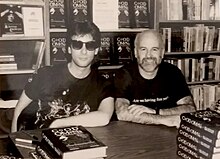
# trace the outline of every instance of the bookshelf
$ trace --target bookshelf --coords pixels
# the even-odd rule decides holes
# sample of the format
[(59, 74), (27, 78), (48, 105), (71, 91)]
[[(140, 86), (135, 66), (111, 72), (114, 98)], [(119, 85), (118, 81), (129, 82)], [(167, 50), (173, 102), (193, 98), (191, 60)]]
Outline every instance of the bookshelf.
[[(119, 23), (119, 19), (118, 13), (120, 4), (122, 3), (124, 4), (123, 8), (129, 7), (128, 11), (130, 15), (127, 17), (130, 21), (132, 18), (133, 11), (130, 11), (130, 8), (133, 7), (131, 3), (135, 0), (115, 0), (111, 1), (107, 0), (85, 0), (80, 3), (87, 4), (86, 5), (85, 9), (88, 13), (86, 17), (80, 16), (82, 17), (75, 17), (75, 19), (80, 18), (83, 20), (83, 18), (94, 21), (100, 29), (103, 38), (111, 39), (110, 42), (114, 43), (114, 37), (123, 34), (123, 36), (128, 36), (133, 35), (130, 43), (133, 45), (134, 36), (136, 33), (148, 28), (153, 28), (154, 26), (154, 9), (154, 0), (140, 0), (136, 1), (139, 3), (143, 2), (147, 5), (142, 8), (147, 7), (147, 14), (148, 18), (147, 23), (148, 27), (139, 27), (141, 26), (135, 27), (134, 22), (130, 22), (128, 26), (122, 28)], [(58, 48), (58, 52), (54, 53), (53, 51), (56, 46), (53, 46), (51, 40), (54, 36), (58, 36), (59, 40), (61, 41), (65, 41), (65, 35), (67, 31), (68, 27), (73, 20), (75, 15), (72, 15), (72, 3), (78, 3), (79, 1), (70, 0), (66, 0), (62, 1), (61, 7), (59, 8), (55, 5), (55, 1), (51, 0), (47, 0), (49, 1), (45, 1), (46, 7), (47, 16), (49, 23), (49, 30), (47, 38), (47, 42), (49, 43), (46, 55), (48, 56), (47, 64), (52, 65), (59, 64), (59, 63), (67, 61), (66, 56), (66, 49)], [(99, 56), (95, 62), (97, 62), (99, 66), (99, 69), (116, 69), (122, 66), (124, 64), (119, 60), (115, 50), (116, 48), (113, 43), (110, 47), (111, 53), (106, 53), (99, 52)], [(133, 60), (133, 52), (127, 54), (126, 60), (130, 61)], [(61, 15), (60, 8), (65, 11)], [(82, 8), (77, 8), (80, 13)], [(115, 20), (113, 21), (109, 20), (110, 18)], [(66, 47), (63, 42), (62, 46)], [(83, 6), (80, 4), (78, 4), (78, 6)], [(103, 54), (104, 60), (102, 57)], [(133, 51), (133, 47), (131, 50)]]
[(179, 67), (185, 76), (191, 90), (198, 110), (207, 108), (216, 100), (220, 98), (220, 45), (220, 23), (219, 0), (212, 1), (210, 0), (205, 1), (199, 0), (155, 0), (155, 17), (156, 21), (155, 28), (159, 30), (163, 34), (166, 47), (165, 60)]
[[(46, 37), (45, 33), (47, 20), (46, 22), (45, 2), (42, 0), (0, 0), (0, 8), (1, 14), (0, 18), (1, 22), (0, 31), (0, 80), (1, 83), (0, 90), (0, 98), (16, 98), (20, 96), (20, 93), (28, 79), (37, 69), (41, 64), (44, 65), (47, 59), (42, 60), (44, 55), (45, 49)], [(16, 64), (16, 67), (12, 67), (8, 66), (1, 68), (3, 62)], [(10, 57), (14, 59), (10, 61), (7, 61)], [(5, 59), (4, 56), (12, 56)], [(12, 17), (11, 22), (9, 17)]]

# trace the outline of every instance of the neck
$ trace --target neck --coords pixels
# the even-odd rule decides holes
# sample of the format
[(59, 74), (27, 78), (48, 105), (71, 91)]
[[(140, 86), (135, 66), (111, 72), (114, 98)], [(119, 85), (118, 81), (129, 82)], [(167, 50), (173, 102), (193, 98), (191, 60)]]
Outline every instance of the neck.
[(144, 70), (143, 68), (139, 67), (138, 66), (139, 72), (143, 78), (148, 79), (154, 79), (152, 78), (156, 77), (158, 71), (158, 67), (156, 70), (149, 72)]
[(71, 62), (69, 63), (68, 64), (68, 69), (69, 71), (75, 78), (82, 79), (86, 77), (90, 74), (91, 70), (90, 66), (86, 67), (80, 67)]

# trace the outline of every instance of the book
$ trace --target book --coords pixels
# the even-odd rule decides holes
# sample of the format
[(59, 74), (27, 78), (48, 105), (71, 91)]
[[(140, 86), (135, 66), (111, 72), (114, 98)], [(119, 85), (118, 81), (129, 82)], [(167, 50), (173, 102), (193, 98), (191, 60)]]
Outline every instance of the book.
[(74, 155), (74, 159), (84, 159), (91, 158), (106, 157), (106, 152), (107, 146), (99, 140), (93, 135), (85, 128), (81, 126), (69, 126), (71, 127), (54, 128), (50, 129), (42, 130), (42, 140), (46, 140), (44, 141), (47, 143), (43, 144), (51, 149), (51, 147), (55, 153), (56, 151), (56, 154), (64, 159), (71, 159)]
[(23, 18), (24, 26), (24, 35), (27, 36), (44, 36), (43, 19), (43, 12), (41, 7), (22, 7)]
[(21, 8), (22, 8), (20, 5), (16, 5), (0, 4), (0, 9), (1, 17), (0, 15), (1, 27), (1, 34), (3, 37), (6, 36), (23, 36), (24, 34), (23, 17), (23, 13), (22, 15)]
[(131, 12), (131, 1), (129, 0), (118, 0), (118, 24), (119, 28), (131, 28), (132, 26), (132, 25), (131, 22), (132, 24), (131, 17), (132, 17)]
[(55, 65), (59, 63), (66, 62), (67, 60), (67, 55), (66, 57), (67, 52), (66, 43), (66, 33), (64, 32), (51, 32), (50, 35), (50, 53), (51, 61), (52, 65)]
[[(187, 124), (188, 128), (184, 130), (190, 130), (190, 128), (200, 136), (205, 140), (216, 147), (220, 147), (220, 131), (219, 133), (220, 127), (220, 114), (217, 113), (217, 112), (210, 110), (200, 110), (198, 111), (189, 113), (185, 113), (181, 114), (181, 122)], [(192, 126), (193, 128), (193, 129), (191, 128)]]
[(111, 65), (113, 62), (113, 35), (110, 33), (101, 33), (101, 46), (100, 46), (98, 54), (99, 62), (100, 65)]
[(133, 32), (134, 33), (129, 33), (121, 32), (119, 33), (114, 35), (114, 64), (123, 64), (130, 63), (133, 59), (133, 53), (134, 43), (135, 35), (137, 35)]
[(149, 26), (149, 0), (133, 0), (130, 2), (132, 2), (131, 6), (133, 7), (132, 9), (134, 13), (133, 20), (134, 18), (134, 23), (136, 28), (148, 28)]
[(49, 0), (49, 16), (50, 24), (50, 28), (66, 28), (66, 14), (65, 1), (63, 0)]
[(67, 6), (69, 7), (68, 12), (68, 20), (70, 23), (71, 25), (71, 22), (76, 21), (85, 21), (87, 20), (92, 21), (92, 1), (90, 0), (68, 0), (69, 4)]

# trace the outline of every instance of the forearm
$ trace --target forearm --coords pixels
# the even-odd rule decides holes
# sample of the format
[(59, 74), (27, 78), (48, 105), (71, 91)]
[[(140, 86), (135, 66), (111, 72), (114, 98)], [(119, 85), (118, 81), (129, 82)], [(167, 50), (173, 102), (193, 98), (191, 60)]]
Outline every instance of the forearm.
[(13, 132), (17, 131), (17, 120), (19, 116), (24, 109), (25, 108), (29, 105), (27, 104), (30, 104), (32, 100), (30, 98), (29, 99), (25, 93), (25, 91), (23, 91), (19, 100), (18, 101), (18, 102), (15, 108), (13, 117), (12, 122), (11, 131)]
[(179, 115), (183, 113), (190, 112), (191, 112), (195, 111), (195, 107), (192, 105), (188, 105), (184, 104), (182, 105), (178, 105), (175, 107), (167, 109), (160, 109), (159, 114), (162, 115)]
[(109, 115), (103, 112), (99, 111), (94, 111), (89, 113), (81, 114), (76, 116), (72, 116), (67, 118), (57, 119), (49, 126), (52, 128), (57, 127), (61, 127), (75, 125), (81, 125), (87, 127), (91, 127), (104, 126), (108, 124), (110, 120), (110, 119)]

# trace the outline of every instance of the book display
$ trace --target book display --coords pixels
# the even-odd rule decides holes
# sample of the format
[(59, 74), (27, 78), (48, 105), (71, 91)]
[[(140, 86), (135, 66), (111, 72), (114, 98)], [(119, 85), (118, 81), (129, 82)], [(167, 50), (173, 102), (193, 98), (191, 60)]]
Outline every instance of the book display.
[(0, 47), (1, 45), (0, 54), (0, 66), (1, 96), (0, 98), (9, 99), (17, 98), (18, 94), (12, 97), (5, 97), (9, 96), (15, 92), (20, 92), (19, 90), (23, 89), (25, 83), (29, 77), (35, 70), (38, 66), (42, 64), (43, 58), (37, 63), (38, 55), (42, 55), (39, 53), (45, 51), (45, 46), (42, 51), (42, 47), (45, 42), (45, 36), (44, 32), (45, 28), (44, 1), (40, 0), (31, 1), (25, 0), (15, 0), (11, 1), (3, 0), (0, 3), (0, 10), (1, 14), (0, 19), (1, 23), (0, 28)]
[(196, 112), (188, 113), (183, 113), (181, 116), (181, 123), (178, 131), (177, 140), (177, 155), (180, 156), (180, 154), (184, 154), (188, 156), (191, 156), (191, 158), (200, 158), (209, 159), (207, 158), (218, 159), (220, 156), (220, 134), (219, 130), (220, 130), (219, 124), (220, 114), (214, 111), (210, 110), (201, 110)]
[(184, 75), (186, 80), (190, 86), (191, 91), (195, 101), (197, 110), (207, 109), (213, 102), (220, 98), (219, 93), (220, 86), (218, 84), (220, 81), (220, 50), (219, 44), (220, 40), (219, 31), (220, 26), (219, 17), (219, 0), (209, 0), (205, 1), (199, 0), (156, 0), (156, 18), (157, 24), (156, 28), (162, 33), (164, 37), (165, 46), (165, 60), (179, 67)]
[(47, 156), (45, 154), (49, 155), (53, 158), (57, 158), (57, 157), (65, 159), (70, 159), (74, 156), (75, 159), (82, 159), (97, 158), (106, 157), (106, 152), (107, 146), (105, 145), (94, 136), (87, 130), (84, 127), (80, 126), (72, 126), (70, 127), (56, 128), (44, 130), (42, 132), (42, 139), (40, 143), (36, 148), (37, 152), (43, 156)]

